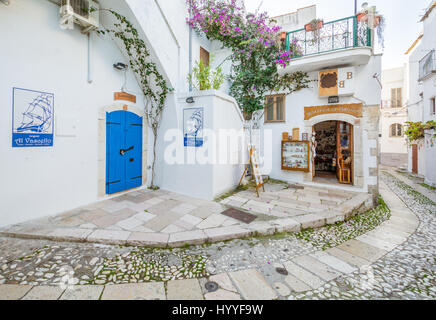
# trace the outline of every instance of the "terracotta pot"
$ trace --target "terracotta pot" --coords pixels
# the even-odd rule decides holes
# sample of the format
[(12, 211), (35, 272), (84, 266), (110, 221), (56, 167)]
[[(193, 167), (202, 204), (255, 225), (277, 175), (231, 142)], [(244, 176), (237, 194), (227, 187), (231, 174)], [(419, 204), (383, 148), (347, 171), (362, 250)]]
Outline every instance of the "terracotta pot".
[(367, 14), (363, 13), (359, 13), (355, 16), (357, 17), (357, 21), (360, 22), (365, 22), (369, 19), (368, 18)]
[(280, 39), (281, 41), (285, 41), (287, 36), (287, 33), (285, 32), (281, 32), (280, 35)]
[(305, 31), (308, 32), (317, 30), (322, 28), (323, 26), (323, 21), (318, 21), (316, 27), (312, 26), (314, 25), (310, 23), (305, 25)]

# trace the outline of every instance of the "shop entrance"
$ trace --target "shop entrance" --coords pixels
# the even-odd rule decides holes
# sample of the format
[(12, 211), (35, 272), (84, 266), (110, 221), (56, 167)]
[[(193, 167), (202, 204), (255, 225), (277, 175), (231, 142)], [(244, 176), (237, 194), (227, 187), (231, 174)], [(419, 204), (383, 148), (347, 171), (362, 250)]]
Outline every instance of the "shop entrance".
[(353, 184), (353, 126), (348, 123), (340, 121), (327, 121), (316, 124), (313, 128), (315, 139), (316, 154), (314, 158), (314, 182), (334, 183), (338, 182), (342, 184)]

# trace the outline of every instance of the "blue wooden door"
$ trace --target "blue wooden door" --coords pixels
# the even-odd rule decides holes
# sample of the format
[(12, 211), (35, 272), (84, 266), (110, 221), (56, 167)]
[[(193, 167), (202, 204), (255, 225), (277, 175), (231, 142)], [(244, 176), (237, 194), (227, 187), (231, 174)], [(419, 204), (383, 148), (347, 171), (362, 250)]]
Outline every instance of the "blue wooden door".
[(107, 113), (107, 146), (106, 169), (106, 193), (111, 194), (141, 186), (142, 180), (142, 118), (130, 112), (124, 111), (116, 111), (111, 113)]

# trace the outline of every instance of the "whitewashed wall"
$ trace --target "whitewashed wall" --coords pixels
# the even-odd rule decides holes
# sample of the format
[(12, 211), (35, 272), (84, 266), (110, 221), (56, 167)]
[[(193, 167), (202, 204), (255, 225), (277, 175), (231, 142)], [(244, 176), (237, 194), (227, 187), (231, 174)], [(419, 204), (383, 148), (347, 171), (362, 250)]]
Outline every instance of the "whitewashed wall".
[[(98, 109), (113, 103), (113, 92), (119, 91), (124, 81), (122, 73), (115, 71), (112, 65), (119, 61), (125, 61), (120, 51), (112, 41), (92, 35), (92, 56), (93, 82), (87, 83), (87, 36), (82, 34), (78, 28), (74, 30), (61, 30), (58, 23), (59, 7), (47, 1), (25, 0), (13, 0), (8, 7), (2, 6), (0, 12), (0, 37), (1, 41), (0, 78), (0, 167), (0, 226), (57, 213), (97, 201)], [(55, 93), (55, 122), (56, 128), (53, 148), (11, 148), (12, 87), (18, 87)], [(127, 87), (134, 92), (140, 91), (132, 74), (128, 73)], [(123, 7), (119, 5), (119, 9), (122, 13)], [(70, 136), (63, 136), (67, 132)]]
[[(166, 121), (162, 123), (159, 138), (157, 183), (161, 188), (194, 197), (211, 200), (217, 196), (236, 187), (243, 172), (243, 166), (239, 164), (225, 163), (220, 165), (219, 157), (224, 150), (219, 146), (219, 129), (229, 129), (239, 131), (243, 130), (243, 119), (240, 111), (234, 99), (221, 92), (211, 90), (178, 95), (177, 104), (168, 106), (164, 115)], [(184, 147), (183, 134), (183, 108), (204, 108), (204, 130), (215, 134), (216, 140), (210, 135), (205, 140), (203, 147), (196, 148), (190, 147)], [(186, 97), (194, 97), (195, 103), (191, 104), (186, 103)], [(243, 151), (241, 147), (237, 150), (233, 149), (233, 153), (239, 153)], [(175, 155), (183, 155), (176, 160)]]
[[(407, 167), (408, 159), (407, 152), (408, 154), (406, 141), (404, 137), (391, 137), (391, 125), (396, 124), (400, 124), (404, 127), (407, 120), (407, 81), (405, 76), (406, 66), (401, 67), (382, 71), (382, 100), (383, 101), (382, 105), (380, 123), (380, 131), (381, 137), (380, 142), (381, 164), (385, 165), (401, 167)], [(392, 108), (391, 103), (391, 88), (402, 88), (402, 104), (400, 108)]]

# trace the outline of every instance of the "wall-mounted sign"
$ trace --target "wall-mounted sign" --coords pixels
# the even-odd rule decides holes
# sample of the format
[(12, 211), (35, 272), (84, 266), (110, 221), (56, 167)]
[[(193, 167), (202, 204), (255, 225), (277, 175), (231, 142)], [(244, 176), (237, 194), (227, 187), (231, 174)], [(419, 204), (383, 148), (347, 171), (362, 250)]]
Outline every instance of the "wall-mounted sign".
[(115, 92), (114, 95), (114, 100), (117, 101), (121, 100), (124, 101), (128, 101), (134, 103), (136, 103), (136, 96), (125, 92)]
[(319, 96), (322, 97), (341, 96), (352, 95), (354, 92), (355, 76), (355, 67), (345, 68), (319, 71)]
[(309, 162), (310, 154), (309, 141), (282, 141), (282, 170), (295, 171), (301, 171), (308, 172), (310, 171)]
[(334, 104), (339, 103), (340, 99), (339, 101), (339, 96), (330, 96), (328, 99), (328, 103), (330, 104)]
[(183, 110), (183, 119), (184, 141), (184, 147), (202, 147), (204, 142), (203, 136), (204, 118), (204, 108), (188, 108)]
[(54, 94), (50, 93), (18, 88), (13, 88), (13, 108), (12, 131), (12, 147), (48, 147), (53, 146), (54, 122)]
[(314, 117), (325, 114), (330, 114), (337, 113), (348, 114), (353, 116), (357, 118), (361, 118), (363, 114), (363, 108), (362, 104), (341, 104), (339, 105), (327, 105), (321, 106), (305, 107), (305, 120), (309, 120)]

